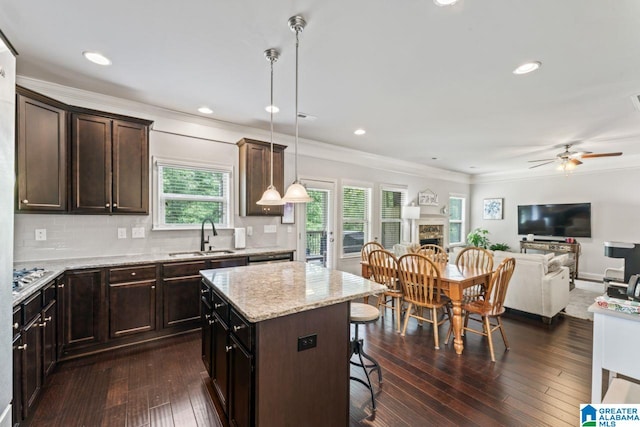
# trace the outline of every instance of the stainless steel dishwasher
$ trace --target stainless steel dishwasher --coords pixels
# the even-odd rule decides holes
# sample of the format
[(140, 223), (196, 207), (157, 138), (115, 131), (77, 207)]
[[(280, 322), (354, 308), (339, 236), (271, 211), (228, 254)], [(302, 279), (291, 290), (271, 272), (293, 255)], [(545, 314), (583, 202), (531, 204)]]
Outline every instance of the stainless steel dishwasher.
[(293, 261), (293, 252), (284, 253), (261, 255), (249, 255), (248, 260), (249, 265), (257, 264), (272, 263), (288, 262)]

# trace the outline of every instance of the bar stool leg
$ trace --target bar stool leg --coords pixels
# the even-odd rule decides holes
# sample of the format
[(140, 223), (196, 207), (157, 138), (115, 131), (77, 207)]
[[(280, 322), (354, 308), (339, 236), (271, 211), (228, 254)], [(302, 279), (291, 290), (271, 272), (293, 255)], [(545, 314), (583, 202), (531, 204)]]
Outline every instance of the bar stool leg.
[[(379, 385), (382, 385), (382, 374), (379, 363), (375, 359), (364, 352), (363, 347), (363, 340), (358, 337), (358, 324), (355, 324), (355, 336), (351, 341), (351, 356), (357, 354), (359, 359), (359, 363), (350, 360), (350, 364), (362, 367), (366, 377), (366, 382), (359, 378), (351, 376), (349, 378), (356, 381), (367, 387), (370, 391), (372, 403), (372, 410), (376, 411), (375, 397), (371, 380), (370, 375), (373, 371), (377, 371), (379, 379)], [(371, 362), (370, 364), (365, 363), (365, 359)]]

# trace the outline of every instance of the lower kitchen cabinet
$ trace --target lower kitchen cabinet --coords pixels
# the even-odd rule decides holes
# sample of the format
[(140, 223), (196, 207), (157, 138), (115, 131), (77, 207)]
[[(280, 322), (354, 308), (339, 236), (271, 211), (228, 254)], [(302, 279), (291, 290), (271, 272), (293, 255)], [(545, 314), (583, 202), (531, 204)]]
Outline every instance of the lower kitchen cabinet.
[(197, 325), (201, 317), (200, 308), (200, 280), (199, 271), (207, 268), (207, 260), (200, 261), (189, 261), (162, 264), (163, 278), (162, 286), (163, 292), (163, 327), (166, 328), (179, 325), (190, 324)]
[[(43, 310), (42, 314), (41, 323), (43, 343), (42, 354), (43, 368), (44, 377), (48, 376), (54, 369), (57, 361), (57, 325), (58, 321), (57, 314), (57, 302), (54, 300), (48, 303)], [(53, 281), (50, 286), (55, 289), (55, 284)]]
[(253, 356), (238, 342), (234, 336), (231, 336), (230, 362), (230, 383), (233, 384), (230, 392), (229, 411), (229, 419), (232, 426), (248, 426), (252, 425), (253, 415), (253, 408), (252, 404), (253, 400)]
[(140, 266), (109, 269), (109, 284), (108, 289), (109, 297), (109, 338), (116, 338), (156, 330), (156, 265)]
[(84, 347), (100, 343), (102, 339), (101, 320), (104, 311), (102, 305), (102, 293), (103, 277), (101, 269), (91, 269), (66, 272), (65, 277), (64, 297), (66, 305), (63, 319), (65, 332), (64, 343), (64, 353), (79, 347)]

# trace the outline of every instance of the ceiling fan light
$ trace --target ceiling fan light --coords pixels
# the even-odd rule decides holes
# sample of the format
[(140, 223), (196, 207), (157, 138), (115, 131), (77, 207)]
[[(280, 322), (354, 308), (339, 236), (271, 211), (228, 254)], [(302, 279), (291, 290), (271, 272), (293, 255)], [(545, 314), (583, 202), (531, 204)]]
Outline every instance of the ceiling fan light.
[(256, 202), (259, 205), (275, 206), (284, 205), (286, 202), (282, 199), (280, 194), (274, 186), (270, 185), (267, 189), (263, 194), (260, 200)]
[(286, 203), (307, 203), (313, 200), (308, 194), (304, 186), (297, 181), (289, 186), (283, 199)]

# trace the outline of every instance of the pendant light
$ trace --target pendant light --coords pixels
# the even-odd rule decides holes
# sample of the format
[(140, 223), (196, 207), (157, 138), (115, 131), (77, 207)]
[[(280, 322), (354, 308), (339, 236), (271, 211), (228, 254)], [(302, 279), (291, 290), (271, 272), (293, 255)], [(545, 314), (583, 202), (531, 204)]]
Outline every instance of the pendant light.
[(294, 203), (307, 203), (313, 200), (308, 194), (304, 186), (299, 182), (298, 175), (298, 67), (299, 33), (303, 30), (306, 25), (306, 21), (300, 16), (293, 16), (288, 21), (289, 28), (296, 34), (296, 53), (295, 62), (296, 66), (295, 73), (295, 181), (289, 186), (283, 199), (285, 202)]
[(279, 52), (275, 49), (267, 49), (264, 53), (266, 58), (270, 63), (271, 76), (270, 85), (270, 109), (269, 107), (270, 115), (270, 184), (267, 189), (263, 194), (260, 200), (256, 202), (259, 205), (267, 205), (271, 206), (280, 205), (284, 205), (285, 201), (281, 198), (280, 194), (273, 184), (273, 115), (274, 111), (273, 94), (273, 65), (279, 57)]

